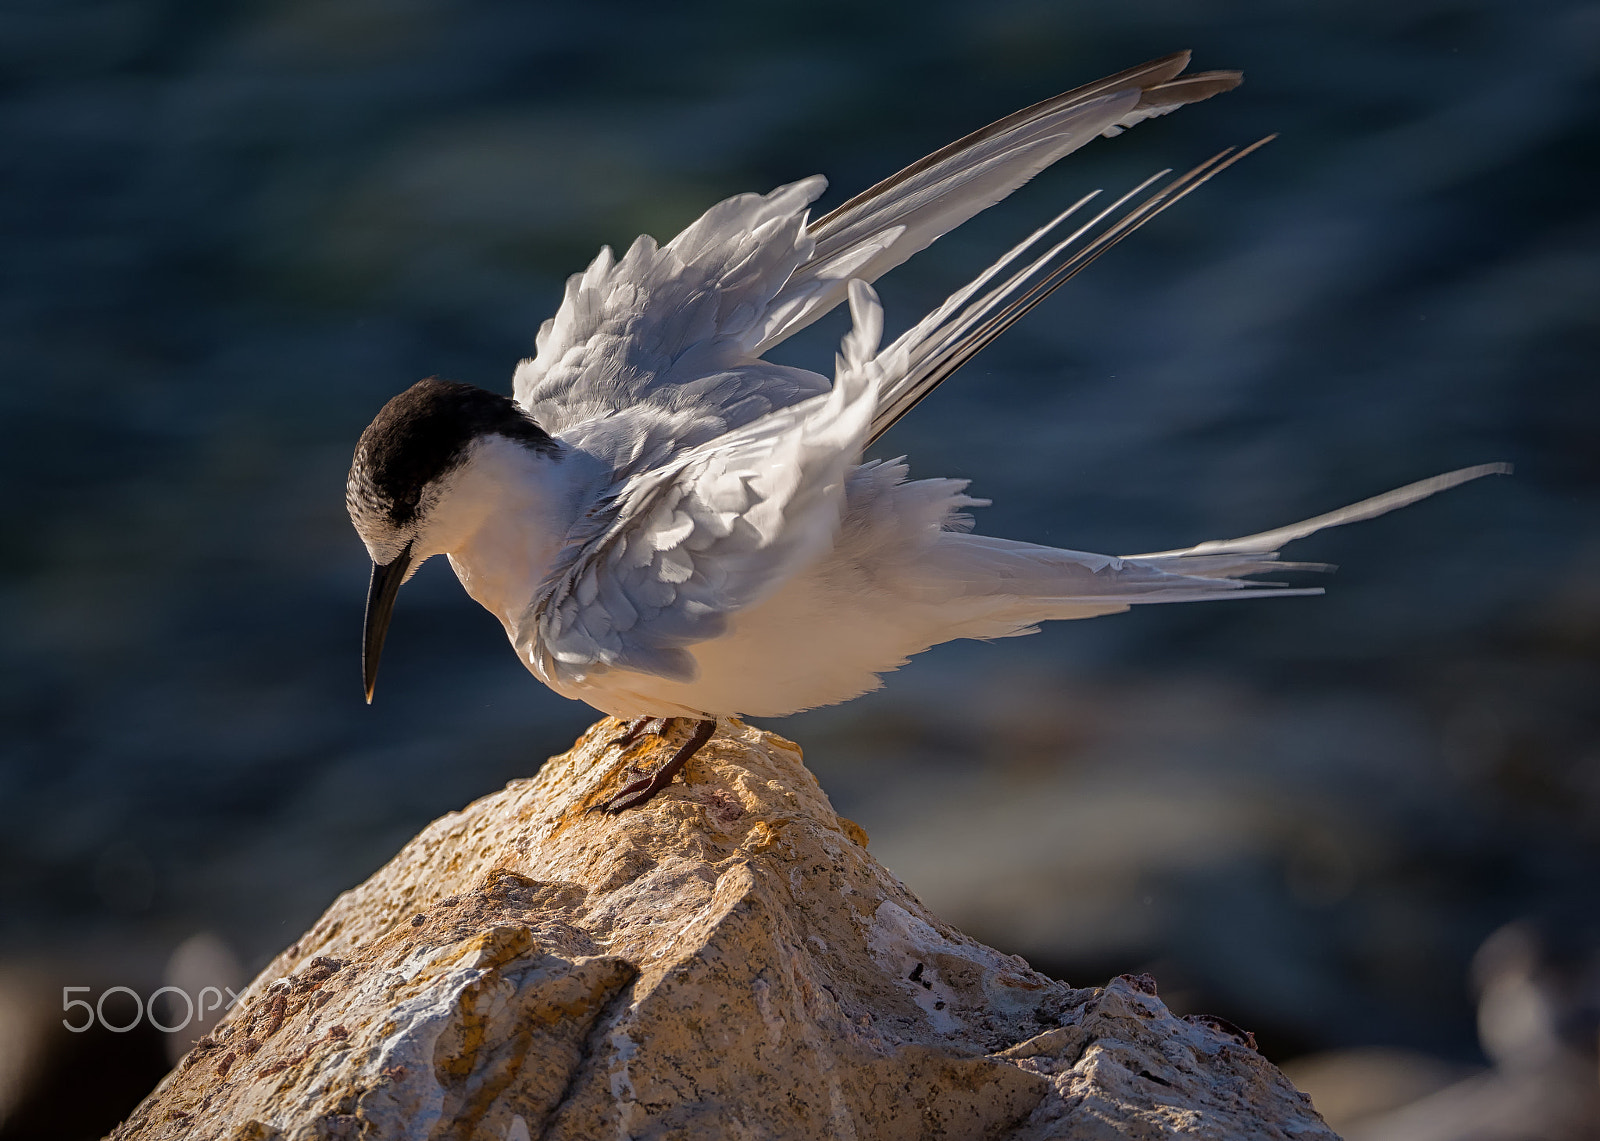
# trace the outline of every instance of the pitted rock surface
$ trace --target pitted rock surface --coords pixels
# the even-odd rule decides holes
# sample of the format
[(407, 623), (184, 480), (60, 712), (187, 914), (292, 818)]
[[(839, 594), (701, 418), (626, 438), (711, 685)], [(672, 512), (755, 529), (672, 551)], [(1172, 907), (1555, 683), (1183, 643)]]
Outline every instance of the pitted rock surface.
[(672, 743), (652, 739), (625, 756), (610, 744), (621, 728), (607, 719), (540, 771), (431, 824), (367, 882), (341, 895), (315, 925), (262, 972), (229, 1013), (112, 1136), (131, 1141), (307, 1141), (336, 1138), (484, 1141), (764, 1138), (1334, 1138), (1305, 1098), (1225, 1022), (1175, 1018), (1143, 976), (1123, 976), (1100, 989), (1074, 989), (941, 923), (867, 852), (864, 831), (836, 815), (791, 742), (729, 718), (677, 783), (644, 807), (613, 816), (591, 812), (631, 775), (669, 757)]

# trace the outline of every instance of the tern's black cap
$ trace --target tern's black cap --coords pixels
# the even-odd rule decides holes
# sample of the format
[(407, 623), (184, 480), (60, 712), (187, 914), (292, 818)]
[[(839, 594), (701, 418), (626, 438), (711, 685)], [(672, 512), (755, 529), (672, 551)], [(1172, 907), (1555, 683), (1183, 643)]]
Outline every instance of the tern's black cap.
[(501, 435), (538, 450), (555, 451), (555, 441), (506, 396), (471, 385), (429, 378), (421, 381), (389, 401), (363, 433), (357, 447), (347, 489), (347, 501), (353, 517), (359, 513), (382, 514), (392, 526), (405, 526), (415, 517), (425, 486), (462, 464), (471, 441), (486, 435)]

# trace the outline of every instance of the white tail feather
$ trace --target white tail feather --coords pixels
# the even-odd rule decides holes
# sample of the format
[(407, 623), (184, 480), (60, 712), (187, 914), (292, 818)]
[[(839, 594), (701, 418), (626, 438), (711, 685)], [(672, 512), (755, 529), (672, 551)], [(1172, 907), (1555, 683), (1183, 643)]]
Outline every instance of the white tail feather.
[(1510, 474), (1514, 468), (1508, 463), (1490, 463), (1460, 469), (1422, 480), (1325, 514), (1279, 528), (1235, 539), (1206, 541), (1189, 548), (1126, 556), (1130, 560), (1172, 567), (1183, 573), (1206, 577), (1256, 573), (1270, 569), (1299, 569), (1307, 565), (1278, 563), (1276, 551), (1289, 542), (1332, 527), (1374, 518), (1448, 489), (1491, 474)]
[(1295, 587), (1243, 577), (1271, 571), (1333, 569), (1325, 564), (1278, 561), (1278, 547), (1328, 527), (1368, 519), (1477, 478), (1511, 471), (1509, 463), (1479, 465), (1440, 475), (1289, 526), (1238, 539), (1205, 542), (1189, 548), (1119, 558), (983, 536), (945, 532), (923, 565), (931, 580), (972, 584), (959, 595), (970, 609), (958, 603), (949, 606), (959, 633), (945, 636), (994, 637), (1030, 632), (1041, 621), (1084, 618), (1118, 611), (1137, 605), (1316, 595), (1324, 593), (1322, 587)]

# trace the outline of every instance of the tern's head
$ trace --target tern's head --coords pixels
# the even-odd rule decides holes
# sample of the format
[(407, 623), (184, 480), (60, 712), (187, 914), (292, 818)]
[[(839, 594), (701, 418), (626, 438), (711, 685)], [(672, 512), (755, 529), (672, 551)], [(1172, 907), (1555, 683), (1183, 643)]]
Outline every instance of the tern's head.
[(494, 499), (484, 490), (511, 465), (535, 464), (558, 455), (559, 445), (505, 396), (469, 385), (427, 379), (390, 400), (361, 435), (347, 482), (346, 505), (353, 523), (374, 563), (367, 605), (363, 661), (367, 700), (371, 701), (378, 661), (397, 591), (417, 566), (431, 555), (445, 553), (480, 524)]

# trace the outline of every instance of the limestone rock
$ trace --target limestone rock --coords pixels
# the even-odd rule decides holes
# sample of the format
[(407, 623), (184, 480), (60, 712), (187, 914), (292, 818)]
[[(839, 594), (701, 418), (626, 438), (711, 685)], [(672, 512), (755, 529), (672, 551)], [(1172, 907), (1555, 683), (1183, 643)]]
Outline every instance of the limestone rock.
[(835, 814), (792, 743), (729, 719), (678, 782), (648, 805), (615, 817), (586, 811), (620, 786), (631, 761), (644, 769), (664, 760), (670, 745), (653, 740), (626, 759), (608, 744), (620, 728), (608, 719), (540, 771), (433, 823), (365, 883), (341, 896), (311, 930), (267, 967), (208, 1038), (202, 1040), (113, 1136), (257, 1141), (335, 1138), (506, 1141), (606, 1138), (1290, 1138), (1333, 1138), (1308, 1101), (1226, 1023), (1175, 1018), (1145, 978), (1124, 976), (1101, 989), (1073, 989), (942, 924), (867, 853), (863, 830)]

